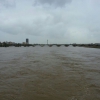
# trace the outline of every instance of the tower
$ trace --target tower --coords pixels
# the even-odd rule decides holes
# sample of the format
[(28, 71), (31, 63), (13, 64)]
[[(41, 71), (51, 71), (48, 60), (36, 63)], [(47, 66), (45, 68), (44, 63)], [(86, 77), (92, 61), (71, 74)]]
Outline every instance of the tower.
[(47, 46), (48, 44), (48, 39), (47, 41)]
[(29, 44), (29, 39), (27, 37), (26, 42), (26, 44)]

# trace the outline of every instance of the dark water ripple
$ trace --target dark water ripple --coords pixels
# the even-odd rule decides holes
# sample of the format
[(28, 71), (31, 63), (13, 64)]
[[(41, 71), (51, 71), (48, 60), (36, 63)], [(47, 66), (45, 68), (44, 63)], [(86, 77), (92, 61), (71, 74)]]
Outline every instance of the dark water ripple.
[(51, 47), (53, 48), (47, 47), (42, 47), (44, 48), (38, 47), (32, 47), (26, 48), (22, 47), (20, 48), (10, 47), (8, 48), (0, 48), (0, 100), (100, 100), (100, 50), (98, 49), (87, 48), (71, 47), (59, 47), (61, 48), (55, 47)]

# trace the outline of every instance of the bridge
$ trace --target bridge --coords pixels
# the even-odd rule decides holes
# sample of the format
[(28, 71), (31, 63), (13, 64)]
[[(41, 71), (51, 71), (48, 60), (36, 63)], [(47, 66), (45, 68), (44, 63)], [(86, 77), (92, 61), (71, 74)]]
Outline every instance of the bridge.
[(85, 47), (96, 48), (100, 48), (100, 45), (98, 44), (24, 44), (18, 43), (10, 44), (4, 43), (0, 43), (0, 47), (11, 47), (9, 46), (19, 47), (23, 46), (24, 47), (31, 47), (29, 46), (34, 47), (38, 46), (43, 47), (48, 46), (49, 47), (53, 47), (54, 46), (59, 47), (63, 46), (66, 47), (70, 46), (77, 47)]
[(36, 47), (35, 46), (45, 47), (46, 46), (51, 47), (55, 46), (59, 47), (63, 46), (68, 47), (70, 45), (66, 44), (34, 44), (30, 46)]

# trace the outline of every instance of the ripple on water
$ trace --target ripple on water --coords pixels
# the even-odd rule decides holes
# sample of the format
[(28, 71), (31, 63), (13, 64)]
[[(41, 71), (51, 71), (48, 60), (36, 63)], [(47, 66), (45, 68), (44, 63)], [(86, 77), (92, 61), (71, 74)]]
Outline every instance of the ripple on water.
[[(42, 47), (30, 48), (25, 47), (27, 48), (9, 48), (4, 50), (4, 51), (0, 49), (0, 54), (2, 51), (2, 58), (0, 58), (0, 100), (51, 100), (100, 100), (100, 80), (99, 82), (100, 76), (100, 70), (98, 66), (99, 66), (99, 59), (96, 57), (100, 58), (100, 51), (95, 49), (91, 50), (86, 48), (80, 48), (66, 47), (68, 48), (63, 47), (59, 48), (55, 47), (50, 48), (48, 47), (40, 48)], [(94, 66), (93, 63), (96, 64), (97, 67)]]

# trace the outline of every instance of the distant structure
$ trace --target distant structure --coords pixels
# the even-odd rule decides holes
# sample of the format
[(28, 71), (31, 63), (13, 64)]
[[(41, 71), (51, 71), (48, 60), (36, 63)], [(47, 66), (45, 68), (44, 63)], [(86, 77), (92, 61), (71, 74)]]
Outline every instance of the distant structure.
[(26, 39), (26, 44), (29, 44), (29, 39)]
[(48, 44), (48, 39), (47, 41), (47, 46)]
[(22, 42), (22, 44), (26, 44), (26, 42)]

